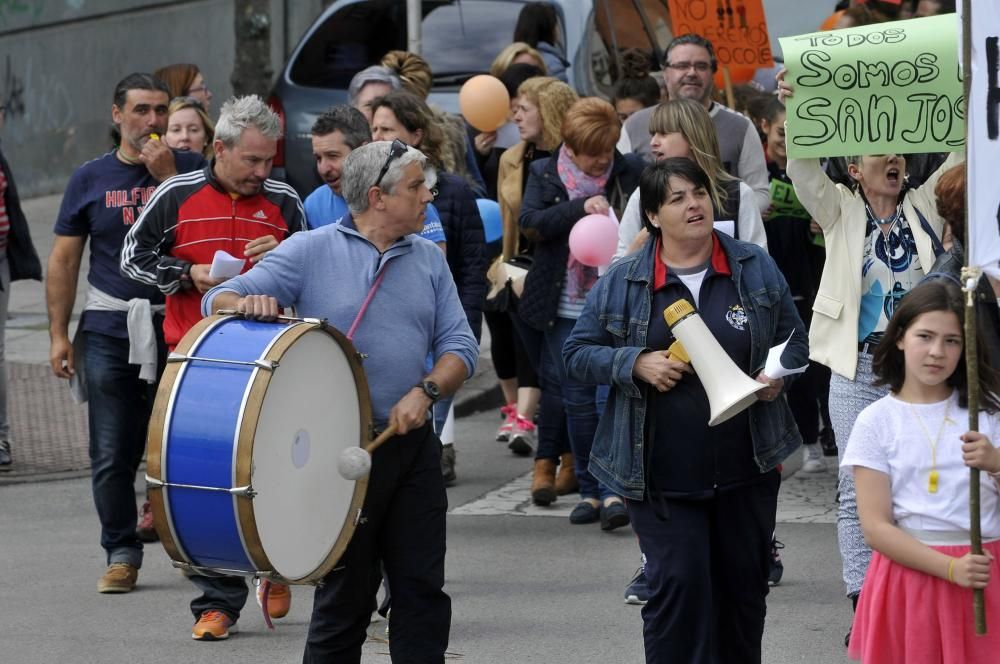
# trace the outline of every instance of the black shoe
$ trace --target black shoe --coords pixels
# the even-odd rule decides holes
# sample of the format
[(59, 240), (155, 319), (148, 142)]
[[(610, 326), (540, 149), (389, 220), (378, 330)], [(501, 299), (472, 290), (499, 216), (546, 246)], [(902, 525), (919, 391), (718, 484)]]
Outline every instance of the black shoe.
[(824, 427), (820, 432), (818, 437), (824, 456), (830, 457), (834, 457), (838, 456), (838, 451), (835, 438), (835, 435), (832, 427)]
[(601, 507), (600, 513), (601, 529), (605, 531), (610, 531), (625, 526), (629, 525), (630, 521), (625, 505), (619, 501), (615, 501)]
[(768, 578), (768, 586), (776, 586), (780, 584), (783, 574), (783, 565), (780, 554), (777, 552), (785, 546), (772, 536), (770, 568)]
[(583, 500), (576, 505), (572, 511), (569, 518), (572, 524), (587, 524), (597, 522), (600, 518), (600, 508), (585, 500)]
[(625, 603), (635, 605), (644, 605), (648, 602), (649, 593), (648, 582), (645, 575), (645, 560), (638, 569), (626, 588), (624, 594)]
[(10, 470), (12, 466), (12, 459), (10, 445), (9, 441), (3, 440), (5, 441), (0, 441), (0, 472)]

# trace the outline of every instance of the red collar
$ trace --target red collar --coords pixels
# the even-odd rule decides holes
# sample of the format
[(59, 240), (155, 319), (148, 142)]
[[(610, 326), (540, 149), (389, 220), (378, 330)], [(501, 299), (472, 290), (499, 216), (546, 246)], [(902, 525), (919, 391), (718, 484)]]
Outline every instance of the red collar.
[[(712, 237), (713, 246), (711, 255), (710, 266), (713, 273), (731, 276), (731, 272), (725, 252), (715, 232), (713, 232)], [(662, 237), (657, 237), (654, 250), (654, 291), (658, 290), (666, 285), (667, 279), (667, 265), (662, 261), (661, 257)]]

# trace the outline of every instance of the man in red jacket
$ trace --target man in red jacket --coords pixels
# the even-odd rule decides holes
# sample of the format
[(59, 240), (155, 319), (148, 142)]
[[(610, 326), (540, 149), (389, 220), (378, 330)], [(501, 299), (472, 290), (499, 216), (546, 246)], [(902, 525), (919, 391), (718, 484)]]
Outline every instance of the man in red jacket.
[[(246, 271), (289, 235), (306, 227), (302, 203), (292, 187), (269, 178), (281, 131), (279, 118), (255, 95), (232, 99), (223, 105), (214, 140), (215, 159), (205, 169), (168, 179), (159, 187), (128, 234), (122, 248), (120, 268), (122, 276), (157, 287), (167, 295), (164, 328), (165, 341), (172, 350), (191, 327), (201, 319), (200, 302), (203, 293), (226, 279), (212, 277), (210, 271), (216, 252), (222, 251), (244, 262), (241, 271)], [(227, 638), (247, 599), (248, 589), (244, 578), (236, 576), (224, 577), (190, 576), (203, 593), (190, 604), (197, 622), (191, 635), (197, 640), (218, 640)], [(291, 601), (287, 586), (273, 584), (268, 595), (268, 614), (274, 618), (286, 616)]]
[(303, 207), (297, 193), (288, 185), (269, 178), (280, 132), (280, 120), (257, 96), (234, 98), (225, 104), (216, 127), (214, 144), (215, 158), (205, 169), (167, 180), (156, 192), (128, 234), (122, 249), (121, 270), (123, 276), (144, 283), (158, 286), (167, 296), (164, 330), (166, 342), (172, 349), (189, 329), (201, 319), (200, 306), (201, 294), (225, 280), (210, 277), (210, 268), (217, 250), (244, 260), (243, 271), (248, 269), (289, 234), (305, 228)]

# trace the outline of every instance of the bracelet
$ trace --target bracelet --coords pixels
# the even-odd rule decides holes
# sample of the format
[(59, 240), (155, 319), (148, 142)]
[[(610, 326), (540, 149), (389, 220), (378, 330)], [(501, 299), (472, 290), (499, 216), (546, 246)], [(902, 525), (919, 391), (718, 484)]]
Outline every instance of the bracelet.
[(954, 568), (956, 560), (953, 556), (949, 562), (948, 571), (947, 577), (949, 582), (955, 583), (954, 576)]

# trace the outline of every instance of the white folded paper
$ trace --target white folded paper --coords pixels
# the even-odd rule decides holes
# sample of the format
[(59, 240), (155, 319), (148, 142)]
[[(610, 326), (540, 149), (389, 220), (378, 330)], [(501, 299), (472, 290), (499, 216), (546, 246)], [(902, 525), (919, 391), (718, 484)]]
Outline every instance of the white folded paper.
[(245, 259), (235, 257), (221, 250), (215, 252), (210, 271), (209, 277), (213, 279), (229, 279), (239, 275), (245, 263)]
[(781, 361), (781, 357), (788, 343), (792, 337), (793, 332), (786, 341), (770, 349), (765, 364), (763, 372), (766, 376), (772, 379), (777, 379), (786, 376), (804, 372), (808, 368), (808, 364), (798, 368), (787, 368), (782, 365)]

